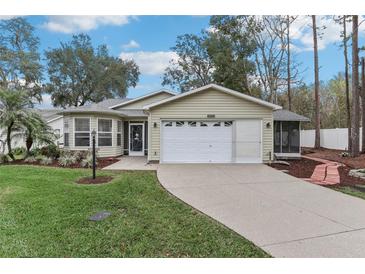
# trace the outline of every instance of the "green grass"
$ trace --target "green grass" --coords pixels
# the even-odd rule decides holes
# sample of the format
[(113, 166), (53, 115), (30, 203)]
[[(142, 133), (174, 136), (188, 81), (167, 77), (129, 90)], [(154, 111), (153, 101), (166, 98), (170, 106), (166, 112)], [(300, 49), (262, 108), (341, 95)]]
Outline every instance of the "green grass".
[[(77, 178), (91, 175), (89, 170), (6, 165), (0, 167), (0, 257), (268, 257), (266, 253), (242, 237), (169, 195), (159, 184), (154, 172), (130, 172), (116, 173), (98, 172), (98, 174), (111, 174), (115, 177), (112, 182), (104, 185), (79, 185), (74, 183)], [(94, 222), (87, 220), (90, 215), (102, 210), (107, 210), (113, 212), (110, 217), (100, 222)]]
[(345, 186), (347, 187), (334, 187), (333, 189), (344, 193), (350, 195), (360, 198), (365, 199), (365, 193), (358, 190), (354, 188)]

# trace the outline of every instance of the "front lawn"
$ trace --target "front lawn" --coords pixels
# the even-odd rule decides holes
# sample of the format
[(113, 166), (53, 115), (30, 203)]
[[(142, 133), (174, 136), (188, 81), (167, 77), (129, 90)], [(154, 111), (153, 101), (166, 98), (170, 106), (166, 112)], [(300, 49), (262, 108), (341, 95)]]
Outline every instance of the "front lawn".
[[(116, 177), (111, 183), (100, 185), (79, 185), (74, 182), (82, 176), (91, 175), (89, 170), (7, 165), (0, 167), (0, 257), (268, 257), (266, 253), (242, 237), (189, 207), (168, 194), (159, 184), (154, 172), (125, 172), (121, 173), (101, 172), (97, 173)], [(112, 215), (103, 221), (97, 222), (89, 221), (88, 217), (102, 210), (110, 211)]]

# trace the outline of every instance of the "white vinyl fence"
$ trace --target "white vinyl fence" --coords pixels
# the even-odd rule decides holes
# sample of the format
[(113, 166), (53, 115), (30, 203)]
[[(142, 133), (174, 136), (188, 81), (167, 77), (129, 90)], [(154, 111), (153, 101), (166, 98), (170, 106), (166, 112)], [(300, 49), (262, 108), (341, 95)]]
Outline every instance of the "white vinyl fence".
[[(348, 128), (336, 128), (334, 129), (321, 129), (320, 140), (321, 138), (321, 147), (332, 149), (346, 150), (348, 146)], [(314, 147), (315, 139), (315, 130), (301, 130), (301, 147)], [(360, 150), (361, 148), (362, 129), (360, 127)]]

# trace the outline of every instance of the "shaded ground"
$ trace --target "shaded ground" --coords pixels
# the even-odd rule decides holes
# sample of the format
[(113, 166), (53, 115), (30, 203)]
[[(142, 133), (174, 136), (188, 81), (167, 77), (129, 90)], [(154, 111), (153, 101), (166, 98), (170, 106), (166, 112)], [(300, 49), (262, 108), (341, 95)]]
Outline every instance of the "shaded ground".
[(345, 164), (347, 166), (353, 169), (356, 168), (365, 168), (365, 154), (361, 154), (360, 156), (352, 158), (353, 157), (343, 157), (341, 156), (342, 150), (326, 149), (323, 148), (319, 149), (307, 148), (303, 148), (302, 153), (311, 157), (315, 157), (329, 160), (334, 161)]
[[(0, 257), (269, 257), (266, 253), (249, 241), (168, 194), (160, 185), (153, 171), (115, 172), (98, 171), (98, 176), (114, 176), (112, 183), (96, 185), (81, 185), (74, 183), (82, 177), (90, 176), (90, 170), (30, 166), (0, 165)], [(101, 211), (111, 212), (110, 217), (98, 222), (89, 221), (89, 217)]]

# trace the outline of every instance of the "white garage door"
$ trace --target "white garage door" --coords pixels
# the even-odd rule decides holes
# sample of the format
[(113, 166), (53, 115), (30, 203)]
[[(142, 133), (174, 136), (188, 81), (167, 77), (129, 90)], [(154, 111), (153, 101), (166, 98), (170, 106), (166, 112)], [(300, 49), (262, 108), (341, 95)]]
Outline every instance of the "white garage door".
[(212, 122), (204, 121), (162, 121), (161, 152), (161, 162), (170, 163), (225, 163), (232, 162), (232, 135), (233, 121), (216, 121)]
[(255, 119), (247, 119), (243, 120), (235, 120), (235, 136), (234, 140), (235, 162), (240, 163), (262, 163), (262, 143), (261, 132), (262, 124), (261, 120)]

